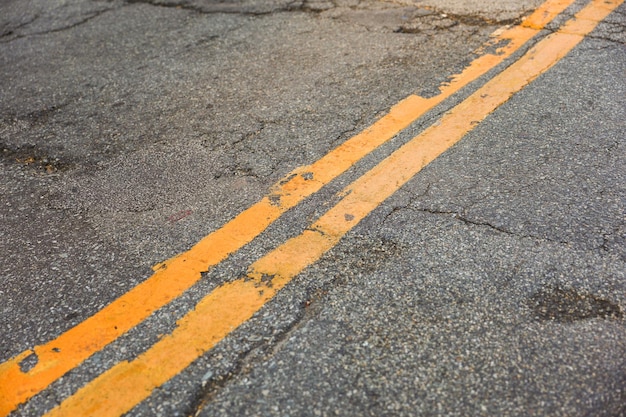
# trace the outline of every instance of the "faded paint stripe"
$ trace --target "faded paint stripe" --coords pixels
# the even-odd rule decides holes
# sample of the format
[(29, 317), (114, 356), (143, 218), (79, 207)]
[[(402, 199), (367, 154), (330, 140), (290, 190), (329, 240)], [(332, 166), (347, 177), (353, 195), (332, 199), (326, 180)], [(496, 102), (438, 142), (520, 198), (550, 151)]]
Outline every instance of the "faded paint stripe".
[(133, 361), (118, 364), (88, 384), (49, 413), (49, 417), (85, 415), (94, 416), (120, 416), (149, 396), (154, 389), (173, 377), (257, 312), (263, 305), (305, 268), (315, 262), (366, 216), (414, 176), (425, 166), (458, 141), (499, 106), (541, 74), (553, 66), (578, 44), (593, 27), (624, 0), (595, 0), (576, 16), (594, 16), (595, 25), (589, 25), (592, 20), (575, 17), (564, 25), (564, 32), (559, 31), (548, 36), (507, 69), (494, 78), (449, 112), (435, 125), (429, 128), (396, 151), (344, 190), (344, 198), (300, 235), (289, 240), (250, 266), (247, 277), (222, 285), (200, 301), (195, 309), (180, 320), (175, 330)]
[[(575, 0), (548, 0), (518, 26), (498, 31), (487, 45), (477, 52), (481, 55), (447, 84), (441, 86), (439, 95), (429, 98), (412, 95), (398, 103), (384, 116), (367, 129), (343, 143), (313, 164), (296, 169), (273, 187), (271, 194), (244, 211), (221, 228), (207, 236), (189, 250), (155, 267), (155, 274), (92, 316), (52, 341), (23, 352), (0, 365), (0, 416), (5, 416), (19, 405), (43, 390), (67, 372), (147, 318), (152, 313), (175, 299), (199, 280), (202, 272), (217, 264), (251, 241), (284, 213), (337, 177), (366, 155), (393, 137), (426, 112), (499, 64), (516, 51)], [(31, 355), (37, 355), (38, 363), (27, 372), (22, 372), (19, 363)], [(485, 49), (505, 43), (493, 54), (482, 54)]]

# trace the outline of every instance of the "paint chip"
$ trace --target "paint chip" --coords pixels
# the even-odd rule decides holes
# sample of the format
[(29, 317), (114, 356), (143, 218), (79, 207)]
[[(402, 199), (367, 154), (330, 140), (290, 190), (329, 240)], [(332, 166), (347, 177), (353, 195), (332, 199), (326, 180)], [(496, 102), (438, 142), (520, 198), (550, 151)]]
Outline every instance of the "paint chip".
[(265, 284), (266, 286), (270, 288), (273, 286), (272, 281), (275, 277), (275, 275), (267, 274), (263, 273), (261, 276), (261, 282)]
[(272, 194), (268, 196), (270, 203), (275, 206), (279, 206), (280, 204), (280, 200), (281, 196), (277, 194)]
[(280, 185), (284, 185), (291, 181), (293, 178), (297, 176), (298, 175), (294, 173), (285, 178), (279, 182)]
[(19, 364), (19, 365), (21, 372), (26, 373), (32, 370), (37, 364), (39, 360), (38, 355), (34, 352), (32, 352), (32, 353), (23, 359)]

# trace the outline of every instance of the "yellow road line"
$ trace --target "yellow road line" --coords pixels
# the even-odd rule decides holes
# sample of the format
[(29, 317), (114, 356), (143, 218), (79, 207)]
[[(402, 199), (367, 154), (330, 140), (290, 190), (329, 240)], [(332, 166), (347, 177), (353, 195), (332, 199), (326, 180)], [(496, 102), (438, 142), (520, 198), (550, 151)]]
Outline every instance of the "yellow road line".
[[(499, 32), (490, 40), (491, 45), (507, 44), (498, 48), (495, 54), (484, 54), (474, 60), (469, 66), (440, 88), (441, 93), (431, 99), (412, 95), (401, 101), (384, 116), (367, 129), (342, 144), (313, 164), (296, 169), (274, 186), (270, 194), (206, 237), (189, 250), (155, 267), (155, 274), (92, 316), (52, 341), (23, 352), (0, 365), (0, 416), (4, 416), (73, 368), (144, 320), (155, 311), (179, 296), (199, 280), (202, 272), (217, 264), (251, 241), (284, 213), (337, 177), (366, 155), (393, 137), (426, 112), (496, 66), (517, 50), (575, 0), (548, 0), (520, 25)], [(37, 355), (37, 364), (27, 372), (21, 372), (20, 363), (30, 355)]]
[(582, 40), (601, 20), (624, 0), (593, 0), (587, 7), (564, 25), (562, 30), (548, 36), (517, 61), (454, 108), (432, 126), (403, 146), (344, 190), (344, 198), (301, 234), (291, 239), (251, 265), (247, 277), (220, 286), (200, 301), (196, 308), (181, 319), (173, 333), (165, 337), (131, 362), (121, 362), (85, 386), (46, 415), (52, 417), (85, 415), (94, 416), (120, 416), (149, 396), (152, 390), (176, 375), (250, 317), (281, 289), (305, 268), (315, 262), (368, 214), (394, 193), (425, 166), (458, 141), (493, 111), (537, 77), (554, 65)]

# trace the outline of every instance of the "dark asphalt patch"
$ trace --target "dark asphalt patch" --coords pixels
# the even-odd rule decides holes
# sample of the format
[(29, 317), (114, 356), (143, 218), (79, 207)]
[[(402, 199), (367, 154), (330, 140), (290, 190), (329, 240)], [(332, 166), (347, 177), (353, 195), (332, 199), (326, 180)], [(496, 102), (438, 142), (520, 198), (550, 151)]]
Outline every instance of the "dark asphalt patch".
[(563, 288), (556, 286), (546, 286), (530, 298), (530, 305), (537, 319), (544, 321), (549, 320), (564, 323), (569, 323), (581, 320), (596, 318), (609, 319), (619, 319), (623, 317), (622, 311), (619, 305), (610, 301), (591, 294), (582, 293), (570, 288)]
[(65, 171), (72, 168), (74, 164), (59, 159), (59, 158), (48, 155), (44, 150), (35, 145), (10, 146), (10, 145), (0, 142), (0, 150), (1, 148), (0, 158), (9, 163), (15, 163), (33, 169), (47, 173), (51, 173), (59, 171)]

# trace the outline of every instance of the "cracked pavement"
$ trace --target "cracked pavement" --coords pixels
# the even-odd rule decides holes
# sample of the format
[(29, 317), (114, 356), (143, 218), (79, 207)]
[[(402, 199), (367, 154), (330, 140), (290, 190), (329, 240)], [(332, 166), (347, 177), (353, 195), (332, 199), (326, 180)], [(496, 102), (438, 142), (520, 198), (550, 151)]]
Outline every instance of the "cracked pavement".
[[(0, 355), (4, 361), (75, 326), (152, 274), (152, 266), (185, 250), (266, 194), (270, 186), (296, 167), (309, 164), (366, 127), (408, 94), (436, 95), (441, 84), (463, 69), (496, 28), (517, 22), (541, 2), (434, 0), (235, 1), (185, 0), (6, 0), (0, 3), (0, 225), (2, 264), (0, 271)], [(622, 5), (557, 65), (512, 98), (365, 219), (317, 263), (308, 268), (247, 323), (128, 413), (134, 416), (295, 415), (401, 415), (622, 416), (626, 414), (626, 164), (624, 148), (626, 137), (626, 8)], [(14, 412), (14, 416), (39, 416), (86, 382), (119, 361), (130, 360), (176, 326), (176, 322), (215, 286), (242, 276), (251, 262), (290, 237), (326, 210), (338, 191), (467, 96), (464, 91), (443, 103), (325, 189), (285, 215), (248, 246), (205, 274), (197, 285)], [(585, 2), (579, 2), (564, 14), (570, 17)]]

